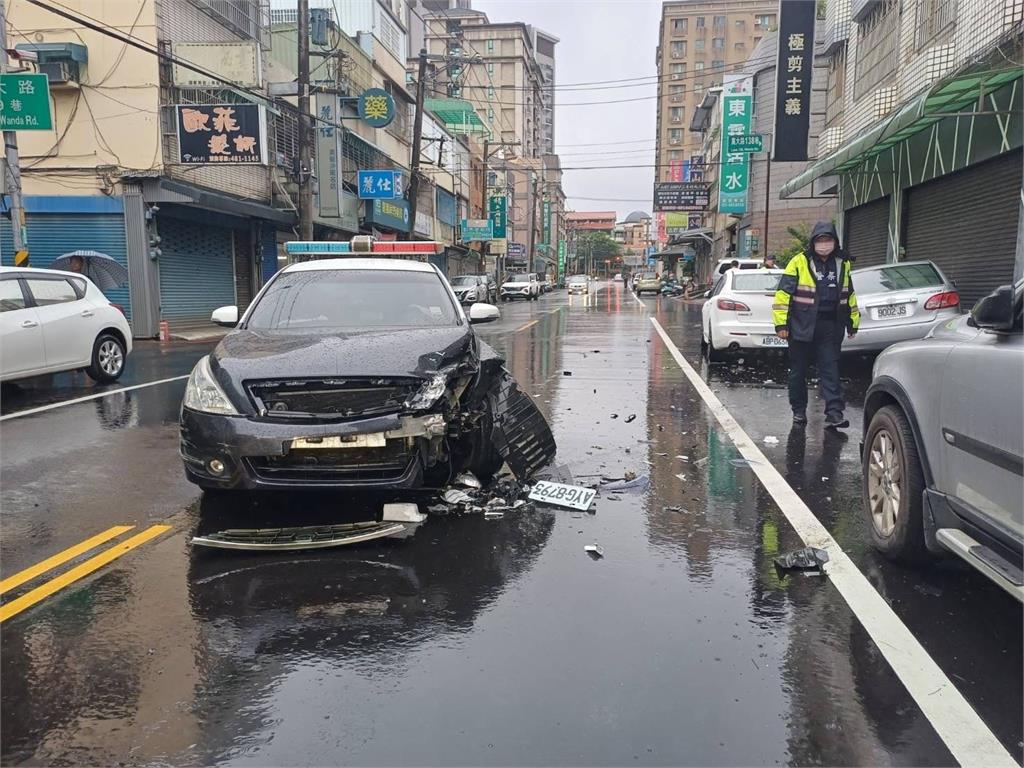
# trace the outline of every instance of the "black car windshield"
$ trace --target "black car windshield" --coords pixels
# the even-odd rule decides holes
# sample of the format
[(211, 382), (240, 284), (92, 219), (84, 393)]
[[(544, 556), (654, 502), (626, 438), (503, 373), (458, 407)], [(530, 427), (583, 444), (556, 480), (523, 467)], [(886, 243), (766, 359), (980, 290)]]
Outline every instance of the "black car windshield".
[(452, 326), (458, 323), (457, 312), (440, 278), (435, 273), (397, 270), (317, 270), (291, 272), (279, 276), (264, 294), (248, 319), (246, 327), (253, 330), (302, 331), (348, 330), (389, 327), (429, 327)]
[(943, 285), (943, 281), (935, 267), (929, 263), (920, 264), (898, 265), (856, 272), (853, 276), (855, 290), (860, 294), (870, 294), (930, 287)]
[(734, 274), (733, 279), (733, 290), (742, 292), (749, 291), (755, 292), (772, 291), (777, 290), (781, 274), (763, 273), (749, 273), (747, 274)]
[(478, 277), (474, 276), (460, 276), (453, 278), (451, 282), (452, 286), (471, 286), (477, 284)]

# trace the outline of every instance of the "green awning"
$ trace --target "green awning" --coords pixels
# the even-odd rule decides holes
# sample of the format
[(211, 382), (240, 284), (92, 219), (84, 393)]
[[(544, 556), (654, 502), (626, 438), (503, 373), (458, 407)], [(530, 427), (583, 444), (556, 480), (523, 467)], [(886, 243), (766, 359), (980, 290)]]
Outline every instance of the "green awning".
[(425, 107), (444, 123), (446, 129), (455, 133), (465, 134), (478, 133), (490, 133), (479, 117), (472, 103), (466, 100), (445, 98), (431, 98), (425, 100)]
[(1018, 66), (992, 70), (976, 71), (962, 71), (939, 80), (924, 90), (888, 117), (864, 131), (841, 147), (783, 185), (780, 191), (780, 198), (786, 198), (821, 177), (854, 169), (865, 161), (947, 117), (976, 103), (980, 95), (991, 92), (1023, 76), (1024, 71)]

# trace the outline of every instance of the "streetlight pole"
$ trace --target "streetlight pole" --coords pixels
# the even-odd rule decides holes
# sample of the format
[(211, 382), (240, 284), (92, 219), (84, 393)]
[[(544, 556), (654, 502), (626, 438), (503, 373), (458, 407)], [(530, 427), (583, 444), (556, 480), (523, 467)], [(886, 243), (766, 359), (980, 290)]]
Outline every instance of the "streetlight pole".
[[(16, 131), (4, 131), (3, 132), (5, 163), (4, 172), (7, 176), (11, 215), (14, 262), (16, 266), (29, 266), (29, 256), (27, 243), (17, 136)], [(0, 72), (7, 72), (6, 4), (4, 0), (0, 0)]]
[(427, 52), (426, 48), (421, 48), (419, 55), (415, 113), (414, 120), (411, 165), (411, 175), (409, 189), (410, 240), (414, 238), (418, 201), (420, 174), (422, 134), (423, 117), (425, 96), (425, 82), (427, 59)]

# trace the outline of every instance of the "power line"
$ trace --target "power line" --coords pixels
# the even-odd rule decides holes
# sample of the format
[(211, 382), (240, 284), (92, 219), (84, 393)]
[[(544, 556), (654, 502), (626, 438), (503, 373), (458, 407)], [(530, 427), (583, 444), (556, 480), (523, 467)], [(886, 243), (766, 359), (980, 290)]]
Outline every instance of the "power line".
[(565, 147), (590, 146), (606, 146), (630, 144), (653, 142), (657, 139), (652, 138), (650, 139), (642, 139), (622, 141), (608, 142), (581, 143), (565, 144), (561, 144), (558, 146)]

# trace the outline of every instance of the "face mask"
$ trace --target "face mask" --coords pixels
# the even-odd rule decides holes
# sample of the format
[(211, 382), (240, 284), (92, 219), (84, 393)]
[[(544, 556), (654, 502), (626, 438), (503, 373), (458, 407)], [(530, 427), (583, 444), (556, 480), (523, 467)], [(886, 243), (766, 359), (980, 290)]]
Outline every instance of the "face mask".
[(835, 242), (831, 239), (823, 239), (814, 241), (813, 247), (816, 254), (820, 256), (828, 256), (835, 250)]

